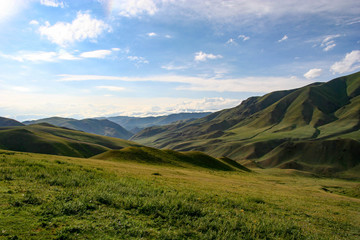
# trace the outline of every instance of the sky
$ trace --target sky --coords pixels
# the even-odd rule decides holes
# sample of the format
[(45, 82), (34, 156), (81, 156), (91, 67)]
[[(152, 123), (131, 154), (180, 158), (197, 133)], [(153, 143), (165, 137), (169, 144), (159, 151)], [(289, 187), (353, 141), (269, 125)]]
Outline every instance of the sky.
[(119, 116), (152, 116), (183, 112), (215, 111), (236, 106), (248, 97), (260, 96), (272, 91), (297, 88), (315, 82), (322, 82), (359, 71), (360, 67), (360, 1), (356, 0), (251, 0), (66, 0), (0, 0), (0, 116), (12, 118), (22, 121), (54, 116), (69, 117), (78, 119), (94, 117)]

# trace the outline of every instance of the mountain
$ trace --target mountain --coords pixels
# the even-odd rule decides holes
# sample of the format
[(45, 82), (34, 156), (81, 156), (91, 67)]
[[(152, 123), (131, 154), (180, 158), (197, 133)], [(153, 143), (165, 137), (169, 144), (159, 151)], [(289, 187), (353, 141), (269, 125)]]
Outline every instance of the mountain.
[(22, 126), (25, 125), (15, 120), (7, 118), (1, 117), (0, 118), (0, 127), (16, 126)]
[(29, 125), (29, 124), (48, 123), (57, 126), (64, 127), (72, 129), (105, 136), (114, 137), (125, 139), (129, 139), (133, 134), (128, 131), (119, 125), (113, 122), (106, 119), (100, 119), (102, 120), (94, 119), (88, 119), (78, 120), (70, 118), (52, 117), (38, 120), (30, 121), (25, 121), (24, 124)]
[[(215, 157), (226, 156), (239, 161), (246, 160), (251, 160), (259, 166), (270, 167), (309, 168), (305, 166), (311, 164), (305, 160), (301, 159), (312, 155), (317, 156), (321, 153), (334, 155), (331, 165), (324, 160), (313, 164), (322, 165), (315, 168), (319, 171), (323, 171), (325, 167), (336, 167), (332, 171), (343, 170), (354, 167), (359, 163), (356, 149), (360, 140), (360, 72), (351, 75), (342, 77), (323, 83), (314, 83), (304, 87), (296, 89), (273, 92), (260, 97), (252, 97), (242, 102), (239, 106), (217, 112), (196, 120), (148, 128), (140, 132), (130, 139), (148, 146), (185, 151), (203, 151)], [(292, 149), (293, 154), (283, 154), (290, 151), (289, 146), (295, 146), (296, 151)], [(352, 162), (343, 165), (343, 160)], [(292, 161), (296, 163), (286, 165), (285, 163)]]
[(26, 126), (6, 127), (0, 127), (0, 149), (25, 152), (41, 153), (77, 157), (90, 157), (112, 149), (119, 149), (131, 146), (140, 146), (138, 144), (117, 138), (101, 136), (51, 125), (47, 123), (43, 123), (39, 124), (35, 124)]
[(134, 133), (136, 133), (140, 131), (145, 128), (153, 126), (160, 126), (169, 124), (174, 122), (181, 121), (185, 121), (185, 120), (201, 118), (211, 114), (210, 112), (205, 112), (201, 113), (184, 113), (172, 114), (164, 116), (150, 117), (130, 117), (124, 116), (108, 117), (107, 119), (116, 123), (122, 126), (128, 130)]

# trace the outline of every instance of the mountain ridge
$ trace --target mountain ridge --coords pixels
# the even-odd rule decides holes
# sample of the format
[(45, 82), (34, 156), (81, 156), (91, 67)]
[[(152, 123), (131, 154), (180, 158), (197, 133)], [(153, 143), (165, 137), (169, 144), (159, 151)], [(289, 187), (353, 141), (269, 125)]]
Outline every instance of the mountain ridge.
[(129, 131), (136, 133), (147, 127), (167, 125), (168, 124), (179, 121), (187, 121), (191, 119), (195, 119), (207, 116), (212, 112), (202, 112), (198, 113), (194, 112), (192, 113), (179, 113), (160, 116), (140, 117), (119, 116), (109, 117), (105, 118), (116, 123), (124, 127)]
[(273, 92), (257, 97), (250, 97), (236, 107), (216, 112), (205, 117), (184, 123), (172, 124), (164, 126), (147, 128), (132, 137), (132, 140), (148, 146), (160, 148), (168, 148), (180, 151), (202, 151), (215, 157), (227, 156), (238, 161), (261, 159), (277, 147), (287, 142), (308, 141), (323, 141), (339, 138), (360, 141), (360, 71), (353, 74), (322, 83), (314, 83), (300, 88)]
[(133, 134), (128, 131), (121, 126), (113, 122), (106, 119), (86, 119), (78, 120), (70, 118), (54, 117), (47, 118), (36, 120), (22, 122), (27, 125), (42, 123), (48, 123), (57, 126), (64, 127), (72, 129), (105, 136), (121, 138), (122, 139), (129, 139)]

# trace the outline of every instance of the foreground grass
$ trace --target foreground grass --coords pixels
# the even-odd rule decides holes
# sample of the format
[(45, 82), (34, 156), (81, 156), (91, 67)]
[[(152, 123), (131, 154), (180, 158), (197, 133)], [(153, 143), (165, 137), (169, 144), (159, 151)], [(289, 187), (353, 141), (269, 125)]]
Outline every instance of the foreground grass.
[(262, 171), (257, 173), (234, 173), (193, 169), (164, 167), (144, 164), (111, 162), (92, 159), (84, 159), (2, 151), (0, 155), (0, 238), (7, 239), (177, 239), (358, 239), (360, 235), (360, 215), (359, 182), (308, 177), (281, 170)]

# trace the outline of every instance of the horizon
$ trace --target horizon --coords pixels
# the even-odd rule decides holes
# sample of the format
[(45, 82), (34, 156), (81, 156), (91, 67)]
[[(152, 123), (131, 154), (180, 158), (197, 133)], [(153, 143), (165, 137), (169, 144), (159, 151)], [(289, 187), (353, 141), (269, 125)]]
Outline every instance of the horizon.
[(38, 119), (55, 116), (78, 119), (113, 116), (160, 116), (188, 112), (212, 112), (236, 106), (249, 97), (260, 96), (273, 91), (297, 88), (316, 82), (323, 82), (359, 71), (360, 67), (360, 17), (360, 2), (352, 0), (342, 1), (277, 1), (265, 2), (257, 0), (250, 3), (243, 0), (215, 1), (193, 1), (187, 0), (179, 2), (170, 0), (94, 0), (90, 1), (44, 0), (15, 0), (1, 2), (0, 24), (2, 36), (0, 40), (0, 115), (21, 121)]

